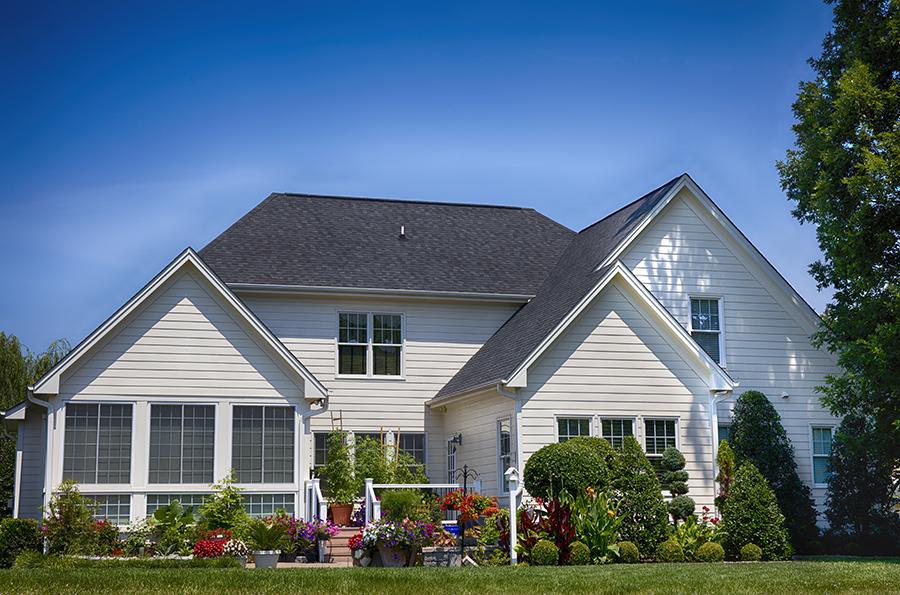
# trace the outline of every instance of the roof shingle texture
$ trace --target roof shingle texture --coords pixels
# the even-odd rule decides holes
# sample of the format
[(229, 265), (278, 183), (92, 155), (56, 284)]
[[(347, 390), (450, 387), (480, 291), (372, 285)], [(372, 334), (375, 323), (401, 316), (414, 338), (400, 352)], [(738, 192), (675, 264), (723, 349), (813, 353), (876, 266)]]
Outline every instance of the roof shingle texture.
[(436, 398), (466, 392), (507, 378), (598, 282), (609, 268), (596, 269), (625, 237), (635, 228), (679, 180), (679, 176), (580, 232), (571, 242), (532, 300), (521, 307), (482, 347), (437, 394)]
[[(507, 207), (377, 199), (362, 199), (294, 194), (272, 194), (200, 251), (203, 260), (227, 283), (485, 293), (516, 295), (534, 295), (576, 233), (531, 209)], [(401, 226), (405, 227), (405, 238), (400, 237)]]

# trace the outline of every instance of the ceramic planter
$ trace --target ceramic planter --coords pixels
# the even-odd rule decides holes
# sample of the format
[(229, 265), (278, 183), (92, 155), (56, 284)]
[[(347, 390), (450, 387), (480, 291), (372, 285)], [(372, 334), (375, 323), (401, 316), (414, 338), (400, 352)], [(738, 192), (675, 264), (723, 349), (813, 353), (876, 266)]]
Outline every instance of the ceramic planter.
[(255, 564), (255, 568), (276, 568), (280, 554), (280, 550), (261, 550), (253, 552)]
[(349, 504), (331, 504), (330, 509), (333, 521), (336, 525), (344, 527), (350, 526), (353, 507), (353, 503)]

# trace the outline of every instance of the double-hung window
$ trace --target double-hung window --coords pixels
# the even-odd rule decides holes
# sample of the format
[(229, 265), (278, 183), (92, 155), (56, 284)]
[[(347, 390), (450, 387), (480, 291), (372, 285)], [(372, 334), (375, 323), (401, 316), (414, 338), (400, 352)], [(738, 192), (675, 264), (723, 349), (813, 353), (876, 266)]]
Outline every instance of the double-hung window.
[(124, 404), (104, 404), (68, 403), (65, 410), (65, 431), (63, 465), (63, 478), (82, 484), (130, 484), (132, 425), (132, 406)]
[(812, 434), (813, 479), (816, 486), (826, 486), (831, 473), (832, 427), (812, 427)]
[(724, 365), (725, 360), (722, 329), (721, 303), (720, 299), (690, 298), (690, 329), (691, 335), (701, 348), (717, 363)]
[(215, 446), (215, 405), (185, 405), (151, 404), (150, 409), (149, 482), (155, 484), (212, 484), (214, 471), (213, 467)]
[(232, 464), (237, 483), (292, 483), (294, 479), (294, 439), (295, 417), (292, 407), (281, 406), (234, 406), (232, 412), (233, 423), (232, 436)]
[(398, 377), (402, 376), (403, 342), (403, 318), (401, 314), (341, 312), (338, 317), (338, 362), (337, 367), (338, 375), (353, 376), (365, 376)]
[(601, 418), (601, 436), (607, 440), (614, 448), (622, 448), (625, 436), (633, 436), (633, 421), (630, 419)]
[(557, 419), (557, 434), (558, 442), (562, 443), (572, 438), (591, 435), (590, 427), (591, 423), (591, 419), (578, 417), (566, 418), (561, 417)]
[(498, 482), (501, 487), (499, 491), (505, 493), (507, 490), (505, 479), (505, 473), (510, 467), (512, 463), (511, 438), (511, 422), (509, 418), (505, 418), (497, 421), (498, 459)]

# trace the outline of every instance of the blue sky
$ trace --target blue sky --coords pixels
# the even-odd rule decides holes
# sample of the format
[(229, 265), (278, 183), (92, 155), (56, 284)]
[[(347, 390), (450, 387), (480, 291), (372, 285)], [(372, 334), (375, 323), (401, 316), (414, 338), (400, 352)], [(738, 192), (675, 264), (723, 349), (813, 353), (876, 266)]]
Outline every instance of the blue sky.
[(812, 228), (798, 225), (780, 188), (774, 163), (792, 143), (790, 106), (799, 81), (812, 76), (805, 59), (818, 53), (831, 19), (829, 7), (817, 1), (766, 2), (402, 3), (56, 3), (0, 2), (0, 249), (0, 330), (14, 333), (37, 351), (59, 336), (78, 342), (186, 246), (200, 248), (273, 190), (528, 205), (577, 230), (683, 171), (688, 171), (811, 304), (820, 312), (829, 295), (817, 292), (806, 266), (819, 256)]

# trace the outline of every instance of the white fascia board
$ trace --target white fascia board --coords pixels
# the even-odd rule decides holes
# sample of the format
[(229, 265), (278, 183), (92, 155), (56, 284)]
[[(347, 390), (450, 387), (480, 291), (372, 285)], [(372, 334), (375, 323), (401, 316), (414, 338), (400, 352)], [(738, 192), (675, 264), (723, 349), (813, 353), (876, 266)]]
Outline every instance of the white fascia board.
[(192, 266), (221, 296), (283, 361), (289, 369), (297, 374), (304, 382), (307, 388), (312, 387), (316, 395), (304, 394), (307, 399), (327, 397), (328, 391), (258, 318), (202, 260), (190, 246), (178, 256), (127, 302), (80, 343), (65, 357), (46, 373), (33, 387), (33, 394), (54, 395), (59, 393), (59, 377), (74, 365), (87, 353), (118, 327), (167, 281), (186, 266)]
[(732, 391), (737, 385), (732, 378), (703, 351), (678, 322), (624, 264), (617, 262), (609, 270), (541, 343), (502, 383), (507, 386), (524, 387), (523, 380), (527, 385), (527, 370), (616, 277), (622, 279), (638, 299), (638, 306), (643, 305), (643, 309), (653, 314), (655, 319), (666, 329), (682, 352), (690, 355), (689, 361), (708, 386), (711, 391)]

